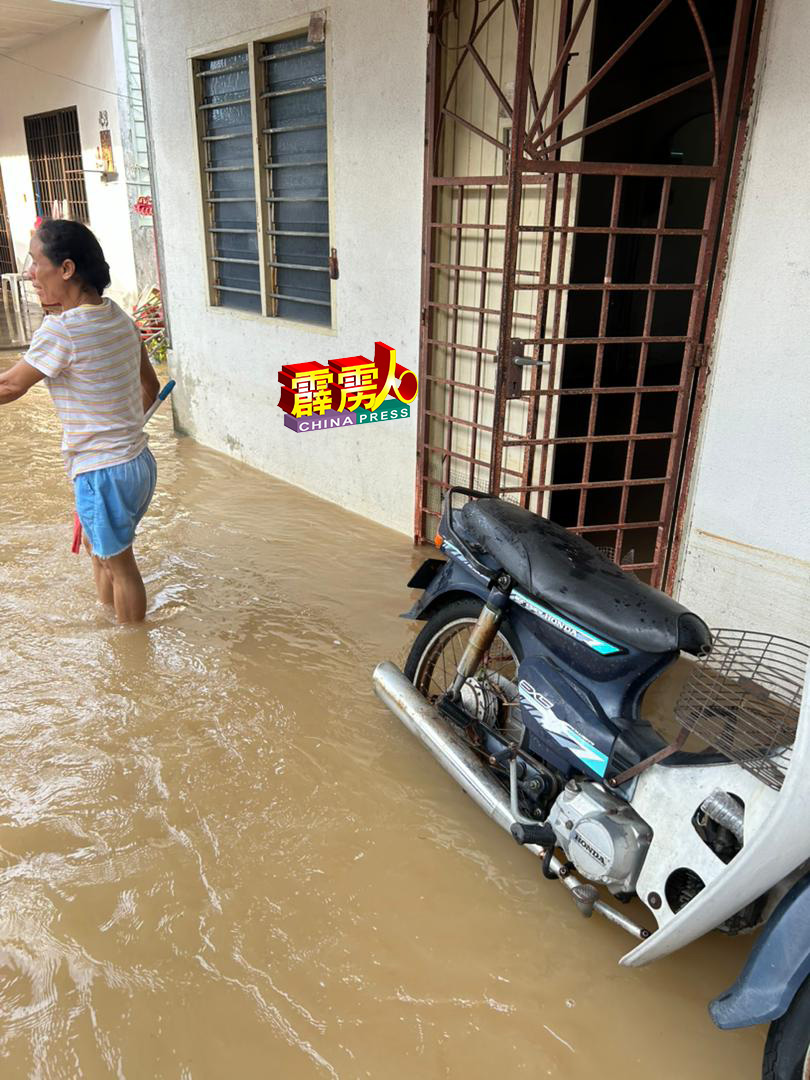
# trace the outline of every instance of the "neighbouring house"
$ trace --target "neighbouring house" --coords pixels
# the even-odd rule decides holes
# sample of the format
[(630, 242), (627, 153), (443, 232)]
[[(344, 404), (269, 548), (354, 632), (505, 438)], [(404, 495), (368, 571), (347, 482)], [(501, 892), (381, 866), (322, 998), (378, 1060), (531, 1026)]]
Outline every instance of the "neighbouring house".
[[(799, 0), (382, 0), (337, 0), (315, 11), (302, 1), (137, 0), (170, 315), (178, 424), (203, 442), (420, 540), (432, 538), (443, 493), (454, 483), (500, 493), (579, 531), (629, 569), (678, 595), (715, 625), (745, 626), (807, 639), (810, 596), (810, 382), (806, 360), (810, 328), (809, 166), (810, 8)], [(420, 374), (418, 406), (407, 421), (306, 433), (290, 432), (278, 404), (281, 366), (371, 354), (377, 339), (397, 349), (397, 360)]]
[(66, 216), (87, 223), (99, 238), (111, 268), (110, 296), (130, 308), (142, 290), (157, 281), (156, 256), (151, 215), (137, 212), (136, 207), (148, 209), (151, 192), (133, 0), (116, 3), (50, 0), (1, 0), (0, 11), (0, 272), (20, 272), (37, 217)]

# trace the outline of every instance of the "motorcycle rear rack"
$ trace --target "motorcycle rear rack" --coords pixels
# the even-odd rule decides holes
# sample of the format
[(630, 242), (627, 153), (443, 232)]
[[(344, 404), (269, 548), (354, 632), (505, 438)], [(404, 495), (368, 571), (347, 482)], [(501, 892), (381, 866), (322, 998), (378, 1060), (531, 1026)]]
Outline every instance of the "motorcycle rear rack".
[(688, 733), (693, 733), (774, 790), (780, 791), (790, 760), (797, 727), (809, 650), (806, 644), (768, 634), (719, 628), (712, 632), (712, 644), (696, 662), (675, 706), (675, 718)]

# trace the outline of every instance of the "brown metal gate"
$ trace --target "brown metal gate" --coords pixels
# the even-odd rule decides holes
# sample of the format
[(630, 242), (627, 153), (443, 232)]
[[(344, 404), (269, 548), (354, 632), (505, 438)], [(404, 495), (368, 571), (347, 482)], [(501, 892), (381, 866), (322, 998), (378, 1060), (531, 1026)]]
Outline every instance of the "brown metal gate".
[(664, 582), (697, 388), (702, 388), (708, 303), (737, 128), (746, 57), (752, 38), (752, 0), (625, 0), (619, 5), (589, 0), (431, 0), (428, 64), (420, 419), (415, 532), (418, 540), (432, 537), (444, 490), (454, 482), (511, 498), (587, 537), (627, 568), (658, 585)]
[(16, 273), (16, 262), (13, 250), (13, 246), (2, 178), (2, 173), (0, 173), (0, 273)]
[(49, 112), (23, 117), (37, 214), (45, 218), (61, 214), (88, 225), (89, 216), (83, 166), (77, 107), (69, 107)]

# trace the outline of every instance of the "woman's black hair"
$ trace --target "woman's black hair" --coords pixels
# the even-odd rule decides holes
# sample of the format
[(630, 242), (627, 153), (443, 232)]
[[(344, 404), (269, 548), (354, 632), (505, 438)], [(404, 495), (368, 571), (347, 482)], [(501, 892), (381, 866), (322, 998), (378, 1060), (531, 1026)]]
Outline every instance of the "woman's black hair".
[(75, 265), (75, 277), (87, 286), (96, 289), (100, 295), (111, 282), (109, 268), (99, 242), (91, 230), (81, 223), (72, 220), (46, 219), (35, 234), (40, 240), (44, 253), (50, 261), (59, 267), (66, 260), (71, 260)]

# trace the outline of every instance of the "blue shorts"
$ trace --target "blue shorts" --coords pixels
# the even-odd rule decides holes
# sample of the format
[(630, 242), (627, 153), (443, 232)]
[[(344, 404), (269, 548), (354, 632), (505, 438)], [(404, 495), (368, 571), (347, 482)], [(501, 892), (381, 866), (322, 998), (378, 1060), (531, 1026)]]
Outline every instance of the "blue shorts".
[(101, 558), (108, 558), (120, 554), (132, 545), (137, 525), (148, 508), (156, 485), (157, 469), (155, 460), (150, 450), (146, 447), (136, 458), (128, 462), (81, 473), (73, 479), (76, 508), (82, 527), (91, 545), (93, 554)]

